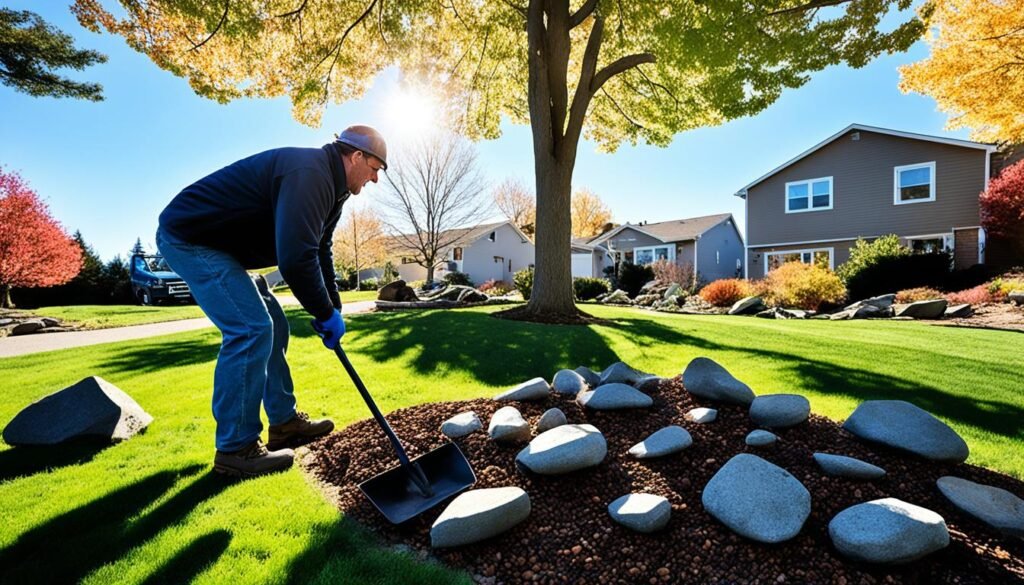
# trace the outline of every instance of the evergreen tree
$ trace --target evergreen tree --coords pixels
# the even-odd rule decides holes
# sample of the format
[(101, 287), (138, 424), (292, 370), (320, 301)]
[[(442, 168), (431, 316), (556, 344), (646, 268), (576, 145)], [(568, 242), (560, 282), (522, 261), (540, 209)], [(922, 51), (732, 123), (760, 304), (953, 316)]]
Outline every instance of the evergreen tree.
[(145, 249), (141, 242), (141, 238), (137, 238), (135, 245), (131, 248), (130, 253), (132, 256), (137, 254), (142, 255), (146, 254)]
[(112, 304), (131, 304), (133, 300), (129, 270), (127, 264), (120, 255), (117, 255), (104, 266), (102, 278), (102, 288), (106, 293), (106, 302)]

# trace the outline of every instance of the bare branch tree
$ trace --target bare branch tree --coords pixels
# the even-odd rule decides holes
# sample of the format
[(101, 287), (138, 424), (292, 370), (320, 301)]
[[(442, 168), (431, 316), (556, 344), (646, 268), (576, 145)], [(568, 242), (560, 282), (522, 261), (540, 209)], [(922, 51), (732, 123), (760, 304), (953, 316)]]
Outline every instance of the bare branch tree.
[(535, 230), (536, 212), (536, 201), (534, 196), (520, 180), (509, 177), (494, 189), (493, 196), (495, 204), (505, 217), (532, 238)]
[(385, 226), (392, 235), (392, 253), (410, 257), (427, 270), (427, 281), (432, 282), (435, 268), (444, 260), (449, 250), (464, 242), (470, 230), (462, 229), (475, 227), (494, 212), (491, 201), (484, 196), (486, 182), (478, 170), (475, 150), (466, 140), (450, 134), (437, 134), (414, 145), (389, 166), (383, 204), (391, 211), (384, 220)]
[(357, 289), (360, 281), (359, 275), (360, 271), (382, 265), (386, 258), (385, 243), (385, 236), (379, 213), (373, 208), (354, 208), (346, 210), (346, 217), (343, 217), (335, 232), (333, 252), (336, 266), (341, 274), (347, 274), (349, 270), (355, 272)]

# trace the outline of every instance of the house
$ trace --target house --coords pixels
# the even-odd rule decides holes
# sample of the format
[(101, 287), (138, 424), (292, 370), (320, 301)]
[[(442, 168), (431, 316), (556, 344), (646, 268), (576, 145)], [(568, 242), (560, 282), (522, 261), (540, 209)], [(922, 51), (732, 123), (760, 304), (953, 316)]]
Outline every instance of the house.
[(741, 188), (735, 195), (746, 200), (746, 277), (758, 278), (787, 261), (815, 262), (833, 269), (848, 260), (850, 250), (858, 238), (870, 239), (896, 233), (906, 245), (920, 251), (951, 249), (957, 270), (985, 262), (986, 236), (979, 219), (979, 194), (986, 188), (995, 151), (994, 145), (852, 124)]
[[(533, 243), (513, 222), (505, 221), (442, 232), (440, 241), (455, 243), (443, 251), (443, 258), (433, 275), (436, 281), (451, 272), (461, 272), (467, 274), (475, 285), (479, 285), (489, 280), (499, 280), (511, 282), (515, 272), (533, 265), (535, 260), (535, 248)], [(389, 246), (394, 252), (393, 263), (401, 278), (407, 282), (426, 279), (426, 269), (415, 262), (410, 251), (403, 252), (395, 243), (399, 238), (392, 238)], [(375, 268), (376, 273), (382, 272)]]
[(743, 240), (730, 213), (653, 223), (625, 224), (593, 238), (572, 240), (572, 264), (573, 276), (603, 276), (604, 268), (621, 261), (644, 265), (663, 259), (694, 268), (698, 277), (706, 281), (735, 277), (741, 273), (744, 250)]

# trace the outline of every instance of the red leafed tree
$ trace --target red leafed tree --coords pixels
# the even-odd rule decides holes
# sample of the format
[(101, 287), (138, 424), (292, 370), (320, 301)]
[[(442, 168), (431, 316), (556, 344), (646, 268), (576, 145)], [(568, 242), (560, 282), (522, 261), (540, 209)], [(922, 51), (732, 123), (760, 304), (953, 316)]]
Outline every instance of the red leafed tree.
[(11, 307), (10, 290), (15, 287), (47, 287), (66, 283), (75, 277), (82, 267), (82, 250), (51, 215), (46, 205), (16, 172), (7, 173), (0, 167), (0, 308)]
[(982, 226), (993, 235), (1008, 238), (1013, 238), (1020, 235), (1024, 221), (1024, 159), (1006, 168), (995, 178), (990, 181), (988, 187), (980, 196)]

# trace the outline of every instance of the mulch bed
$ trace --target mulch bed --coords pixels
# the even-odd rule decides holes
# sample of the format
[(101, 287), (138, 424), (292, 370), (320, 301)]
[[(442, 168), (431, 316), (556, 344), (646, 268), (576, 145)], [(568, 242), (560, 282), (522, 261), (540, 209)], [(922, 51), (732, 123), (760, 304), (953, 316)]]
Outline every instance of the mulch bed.
[[(972, 465), (936, 464), (861, 442), (830, 420), (813, 414), (807, 423), (777, 432), (779, 443), (767, 448), (747, 448), (743, 438), (754, 428), (743, 407), (714, 405), (685, 393), (679, 377), (643, 387), (656, 400), (652, 409), (585, 413), (571, 397), (552, 396), (540, 403), (514, 403), (532, 425), (548, 407), (561, 407), (571, 423), (591, 423), (603, 432), (608, 444), (608, 456), (600, 466), (560, 476), (538, 476), (515, 470), (515, 456), (524, 445), (500, 446), (487, 439), (486, 422), (502, 404), (488, 399), (422, 405), (395, 411), (388, 418), (413, 457), (446, 443), (438, 428), (443, 420), (466, 410), (474, 410), (486, 427), (457, 441), (478, 474), (475, 489), (517, 485), (528, 492), (532, 505), (531, 517), (506, 533), (474, 545), (430, 551), (429, 528), (443, 510), (444, 504), (398, 527), (389, 525), (357, 488), (357, 484), (397, 464), (387, 440), (372, 419), (360, 421), (310, 445), (305, 464), (345, 515), (379, 534), (384, 541), (429, 554), (449, 566), (465, 570), (481, 583), (843, 583), (995, 583), (1024, 582), (1024, 540), (1006, 537), (954, 508), (936, 488), (935, 479), (950, 474), (1024, 495), (1024, 482)], [(752, 452), (784, 468), (802, 482), (812, 495), (812, 511), (800, 534), (790, 541), (770, 546), (739, 537), (703, 510), (700, 490), (730, 457), (742, 452)], [(944, 517), (952, 539), (948, 548), (906, 566), (873, 567), (843, 559), (831, 544), (827, 524), (840, 511), (856, 503), (892, 496), (935, 511)], [(646, 492), (668, 497), (674, 510), (668, 528), (651, 535), (637, 534), (613, 522), (607, 511), (608, 503), (629, 492)], [(625, 451), (654, 431), (675, 423), (689, 430), (695, 444), (681, 453), (656, 460), (633, 460)], [(883, 479), (866, 482), (824, 476), (812, 458), (814, 451), (842, 454), (868, 461), (889, 471)], [(703, 425), (684, 420), (684, 413), (697, 406), (715, 406), (719, 412), (717, 421)]]

